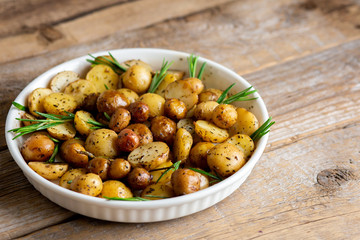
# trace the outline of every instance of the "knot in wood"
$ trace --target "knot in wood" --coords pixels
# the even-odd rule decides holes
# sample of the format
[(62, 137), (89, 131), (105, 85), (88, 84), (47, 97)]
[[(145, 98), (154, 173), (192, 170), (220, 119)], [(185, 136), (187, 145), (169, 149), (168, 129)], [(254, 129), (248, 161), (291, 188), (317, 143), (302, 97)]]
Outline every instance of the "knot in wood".
[(42, 25), (41, 27), (40, 25), (39, 31), (40, 35), (49, 42), (53, 42), (57, 40), (62, 38), (63, 36), (63, 34), (59, 31), (53, 27), (48, 25)]
[(317, 182), (321, 185), (328, 188), (333, 188), (341, 186), (341, 185), (350, 180), (356, 179), (355, 178), (355, 176), (351, 170), (345, 169), (327, 169), (318, 173), (317, 178)]

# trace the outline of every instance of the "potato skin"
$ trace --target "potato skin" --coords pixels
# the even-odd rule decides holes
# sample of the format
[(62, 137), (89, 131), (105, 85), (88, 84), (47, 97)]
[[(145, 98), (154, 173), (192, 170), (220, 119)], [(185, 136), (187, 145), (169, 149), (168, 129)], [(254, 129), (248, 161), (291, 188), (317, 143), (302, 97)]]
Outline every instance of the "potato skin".
[(80, 152), (84, 152), (86, 151), (84, 147), (85, 142), (79, 139), (71, 139), (62, 143), (59, 152), (62, 159), (73, 167), (78, 167), (82, 168), (87, 166), (89, 159), (89, 157), (85, 154)]
[(133, 122), (139, 123), (147, 121), (149, 117), (149, 111), (150, 113), (149, 107), (146, 103), (140, 102), (134, 102), (129, 105), (128, 109), (131, 115), (131, 118)]
[(56, 180), (62, 177), (63, 174), (67, 171), (69, 166), (68, 165), (67, 163), (56, 163), (36, 162), (29, 162), (28, 164), (31, 169), (32, 169), (38, 174), (46, 179), (51, 180)]
[(151, 124), (151, 130), (153, 134), (154, 139), (158, 141), (162, 141), (167, 143), (170, 147), (173, 143), (175, 138), (176, 132), (176, 123), (172, 120), (164, 116), (159, 116), (152, 119)]
[(71, 182), (78, 176), (86, 174), (87, 172), (85, 168), (74, 168), (76, 169), (71, 169), (65, 172), (65, 173), (60, 179), (59, 184), (60, 186), (65, 188), (70, 189)]
[(159, 95), (157, 94), (151, 93), (147, 93), (140, 96), (141, 97), (137, 100), (144, 103), (148, 105), (149, 109), (149, 117), (150, 119), (155, 117), (164, 115), (164, 109), (165, 99)]
[(232, 144), (228, 143), (222, 143), (215, 146), (208, 151), (207, 161), (209, 168), (217, 173), (222, 177), (225, 178), (230, 176), (236, 172), (246, 163), (243, 152), (240, 151), (237, 147)]
[(204, 102), (200, 103), (195, 107), (194, 114), (195, 119), (199, 120), (203, 120), (210, 121), (212, 120), (213, 113), (215, 109), (219, 104), (217, 102), (213, 101), (206, 101), (208, 102)]
[(127, 179), (128, 182), (131, 188), (131, 189), (140, 190), (141, 190), (147, 187), (151, 182), (151, 176), (149, 172), (145, 169), (136, 167), (138, 168), (135, 168), (128, 174)]
[(150, 170), (154, 169), (161, 164), (167, 161), (168, 159), (170, 150), (166, 143), (162, 142), (152, 142), (147, 144), (146, 144), (137, 148), (129, 154), (128, 159), (128, 160), (133, 168), (136, 167), (141, 167), (147, 169), (145, 170)]
[(204, 89), (204, 85), (200, 79), (196, 78), (186, 78), (188, 79), (184, 79), (184, 81), (187, 81), (191, 86), (193, 90), (196, 94), (200, 94), (203, 90)]
[(102, 191), (103, 187), (103, 183), (99, 175), (92, 173), (88, 173), (83, 175), (78, 176), (74, 179), (70, 185), (70, 189), (77, 192), (91, 196), (98, 196)]
[(193, 142), (193, 138), (191, 134), (185, 129), (181, 128), (177, 130), (173, 147), (174, 160), (175, 162), (180, 161), (184, 164), (186, 162), (189, 156), (190, 152)]
[(24, 143), (21, 148), (20, 151), (25, 161), (28, 162), (32, 161), (41, 162), (47, 161), (51, 156), (54, 150), (55, 146), (54, 142), (47, 136), (43, 134), (38, 134), (34, 133), (36, 134), (31, 135)]
[(144, 124), (136, 123), (138, 124), (132, 124), (126, 127), (126, 129), (129, 129), (139, 136), (139, 146), (140, 146), (153, 142), (153, 135), (150, 129)]
[(235, 124), (237, 119), (237, 113), (235, 107), (231, 105), (227, 104), (219, 104), (214, 110), (212, 114), (212, 120), (218, 127), (227, 129), (228, 128), (229, 128)]
[[(152, 182), (155, 183), (157, 182), (160, 177), (166, 170), (165, 169), (161, 170), (151, 171), (152, 178)], [(163, 175), (159, 181), (165, 183), (170, 181), (171, 180), (171, 176), (174, 171), (174, 169), (172, 168), (164, 175)], [(172, 161), (169, 160), (157, 166), (156, 169), (167, 168), (173, 165)]]
[(130, 104), (136, 102), (139, 97), (139, 95), (134, 91), (130, 89), (126, 88), (119, 88), (121, 89), (117, 89), (117, 91), (123, 94), (128, 100)]
[(82, 135), (87, 136), (94, 130), (90, 128), (94, 126), (93, 125), (88, 123), (89, 120), (94, 120), (95, 122), (95, 118), (94, 118), (91, 113), (81, 110), (80, 110), (75, 113), (74, 122), (75, 129)]
[(192, 166), (197, 167), (204, 170), (208, 170), (209, 168), (208, 164), (207, 163), (207, 155), (210, 149), (214, 147), (215, 146), (213, 143), (209, 142), (199, 142), (191, 149), (189, 157), (189, 162)]
[(66, 111), (72, 113), (77, 107), (78, 106), (75, 98), (71, 95), (63, 93), (51, 93), (45, 97), (43, 101), (43, 105), (45, 109), (46, 112), (52, 114), (67, 115)]
[(117, 133), (109, 129), (98, 129), (89, 134), (85, 142), (85, 149), (90, 152), (96, 156), (104, 156), (106, 157), (113, 158), (119, 155), (120, 151), (118, 147), (116, 142), (117, 140)]
[(44, 98), (54, 92), (51, 90), (47, 88), (38, 88), (34, 90), (33, 90), (28, 97), (27, 101), (28, 103), (28, 107), (31, 114), (36, 117), (42, 117), (35, 112), (35, 111), (40, 112), (45, 112), (44, 103)]
[(100, 177), (103, 181), (106, 180), (107, 180), (108, 172), (110, 164), (110, 160), (107, 159), (102, 157), (96, 157), (92, 159), (91, 159), (88, 164), (87, 169), (90, 173), (94, 173), (100, 176)]
[(238, 108), (236, 109), (237, 115), (237, 120), (235, 124), (229, 129), (229, 131), (231, 135), (240, 134), (245, 134), (249, 136), (256, 131), (259, 127), (259, 123), (255, 115), (249, 111), (244, 108)]
[(199, 94), (199, 103), (209, 101), (217, 101), (220, 96), (221, 96), (222, 92), (221, 90), (212, 88), (208, 88)]
[(115, 160), (111, 161), (110, 166), (108, 172), (108, 177), (111, 179), (119, 179), (123, 178), (131, 171), (131, 167), (130, 163), (126, 160), (121, 158), (116, 158)]
[(129, 125), (131, 118), (130, 112), (126, 109), (121, 107), (119, 109), (118, 107), (112, 115), (110, 119), (109, 125), (110, 129), (111, 129), (118, 133)]
[(182, 195), (189, 194), (200, 190), (200, 179), (198, 175), (195, 171), (188, 169), (177, 169), (172, 175), (171, 179), (171, 183), (174, 191), (177, 196)]
[[(175, 194), (171, 185), (171, 184), (165, 182), (158, 182), (160, 183), (156, 183), (149, 185), (142, 191), (141, 196), (143, 198), (151, 200), (159, 200), (163, 198), (156, 198), (158, 197), (169, 198), (173, 197), (176, 195)], [(157, 197), (149, 197), (151, 196), (157, 196)]]
[(103, 187), (101, 192), (100, 197), (104, 198), (105, 197), (110, 197), (125, 198), (129, 198), (133, 197), (133, 195), (131, 191), (125, 184), (120, 181), (114, 180), (109, 180), (103, 183)]
[(122, 79), (124, 87), (128, 88), (134, 91), (139, 94), (141, 94), (147, 91), (150, 86), (152, 78), (151, 72), (146, 67), (139, 65), (133, 65), (123, 74)]
[(140, 143), (140, 139), (138, 135), (133, 131), (129, 129), (123, 129), (118, 135), (117, 143), (119, 147), (120, 150), (126, 152), (130, 152), (137, 148), (138, 147)]
[(179, 100), (180, 99), (171, 98), (173, 99), (168, 99), (165, 101), (164, 108), (164, 112), (166, 116), (174, 120), (179, 120), (185, 118), (187, 111), (185, 103)]
[(114, 113), (117, 108), (121, 107), (126, 108), (130, 103), (129, 101), (124, 94), (116, 90), (110, 89), (101, 93), (97, 100), (97, 108), (99, 112), (105, 112), (110, 116)]

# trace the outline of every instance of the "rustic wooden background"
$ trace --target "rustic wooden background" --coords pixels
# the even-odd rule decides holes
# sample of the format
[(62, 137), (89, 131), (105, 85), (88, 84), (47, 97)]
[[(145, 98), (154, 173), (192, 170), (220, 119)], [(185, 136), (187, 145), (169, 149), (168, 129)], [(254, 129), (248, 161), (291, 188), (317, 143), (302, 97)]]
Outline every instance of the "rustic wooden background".
[[(360, 141), (360, 0), (137, 0), (104, 0), (100, 1), (80, 0), (0, 0), (0, 133), (0, 239), (20, 238), (25, 239), (226, 239), (360, 239), (360, 195)], [(138, 224), (113, 223), (89, 218), (71, 212), (52, 203), (35, 190), (28, 182), (9, 154), (4, 137), (4, 127), (6, 115), (12, 101), (27, 83), (43, 72), (64, 61), (96, 51), (131, 47), (156, 47), (191, 52), (223, 64), (244, 76), (262, 95), (270, 113), (277, 122), (273, 127), (267, 149), (247, 181), (232, 195), (215, 206), (194, 215), (160, 223)]]

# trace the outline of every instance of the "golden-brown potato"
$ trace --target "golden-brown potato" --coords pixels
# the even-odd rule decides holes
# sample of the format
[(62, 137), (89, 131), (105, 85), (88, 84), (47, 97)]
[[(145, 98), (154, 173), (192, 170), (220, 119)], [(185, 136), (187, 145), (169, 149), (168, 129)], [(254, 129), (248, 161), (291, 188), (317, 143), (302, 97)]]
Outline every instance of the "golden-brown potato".
[(158, 183), (149, 185), (142, 191), (141, 196), (143, 198), (151, 200), (158, 200), (166, 198), (170, 198), (175, 196), (175, 194), (171, 185), (172, 184), (161, 182)]
[(249, 111), (244, 108), (238, 108), (236, 109), (237, 113), (237, 120), (235, 124), (229, 129), (229, 131), (231, 135), (240, 134), (245, 134), (249, 136), (256, 131), (259, 127), (259, 123), (255, 115)]
[(203, 120), (210, 121), (212, 120), (213, 113), (215, 109), (219, 104), (217, 102), (213, 101), (206, 101), (208, 102), (204, 102), (200, 103), (195, 107), (194, 114), (195, 119), (199, 120)]
[(91, 159), (88, 164), (87, 169), (90, 173), (94, 173), (100, 176), (100, 177), (103, 181), (107, 179), (108, 177), (108, 172), (110, 164), (110, 160), (107, 159), (102, 157), (96, 157), (92, 159)]
[(51, 180), (55, 180), (61, 178), (64, 173), (68, 170), (68, 164), (66, 163), (54, 163), (36, 162), (29, 162), (28, 164), (30, 168), (36, 172), (38, 174), (46, 179)]
[(167, 86), (171, 83), (177, 80), (178, 80), (182, 79), (185, 73), (186, 72), (181, 71), (169, 70), (166, 75), (165, 77), (156, 90), (155, 93), (163, 97), (165, 96), (165, 91)]
[(153, 117), (164, 115), (164, 109), (165, 99), (159, 95), (152, 93), (147, 93), (140, 96), (141, 97), (137, 100), (144, 103), (148, 105), (149, 109), (149, 118), (155, 118)]
[(119, 88), (121, 89), (117, 89), (117, 91), (123, 94), (128, 100), (130, 104), (136, 102), (139, 97), (139, 95), (134, 91), (130, 89), (126, 88)]
[(138, 123), (136, 124), (132, 124), (126, 127), (126, 129), (129, 129), (133, 131), (139, 136), (139, 146), (141, 146), (151, 142), (153, 142), (153, 135), (151, 131), (145, 124)]
[(145, 67), (140, 65), (134, 65), (130, 67), (129, 67), (122, 77), (122, 80), (124, 87), (128, 88), (134, 91), (139, 94), (145, 93), (148, 89), (150, 86), (152, 79), (152, 75), (150, 71)]
[(24, 125), (22, 126), (28, 126), (38, 123), (38, 122), (34, 121), (36, 120), (36, 119), (37, 118), (32, 115), (26, 112), (25, 112), (23, 113), (21, 118), (24, 119), (33, 120), (35, 120), (33, 121), (24, 121), (20, 122)]
[(153, 118), (151, 122), (151, 130), (153, 134), (154, 139), (158, 141), (162, 141), (167, 143), (170, 147), (173, 143), (175, 138), (176, 132), (176, 123), (172, 120), (164, 116), (158, 116), (154, 118)]
[(95, 87), (92, 82), (83, 79), (79, 79), (71, 83), (65, 87), (64, 92), (65, 93), (73, 96), (79, 106), (83, 105), (85, 103), (83, 103), (87, 96), (92, 94), (96, 94), (97, 92), (96, 88)]
[(133, 195), (131, 191), (126, 185), (121, 182), (117, 180), (109, 180), (103, 183), (103, 188), (101, 192), (100, 197), (105, 198), (103, 197), (107, 197), (111, 198), (113, 197), (120, 198), (129, 198), (133, 197)]
[(177, 129), (182, 128), (186, 129), (189, 133), (193, 135), (195, 132), (195, 127), (193, 122), (195, 122), (191, 119), (189, 118), (186, 118), (179, 120), (177, 124)]
[(215, 146), (209, 150), (207, 158), (207, 162), (210, 169), (214, 171), (221, 176), (225, 178), (230, 176), (236, 172), (246, 163), (243, 152), (238, 149), (237, 147), (230, 143), (222, 143)]
[(121, 158), (117, 158), (112, 161), (111, 160), (110, 166), (108, 172), (108, 177), (111, 179), (120, 179), (126, 177), (131, 170), (131, 166), (129, 162), (126, 160)]
[(93, 83), (99, 93), (101, 93), (107, 89), (116, 89), (118, 86), (119, 79), (118, 74), (116, 74), (112, 68), (106, 65), (98, 64), (100, 65), (96, 65), (87, 73), (86, 78), (86, 80), (88, 80)]
[(165, 101), (164, 110), (165, 115), (170, 118), (174, 120), (179, 120), (185, 118), (187, 111), (185, 103), (184, 103), (178, 99), (172, 98), (173, 99), (168, 99)]
[(193, 193), (200, 190), (200, 179), (197, 173), (192, 170), (188, 169), (177, 169), (172, 175), (171, 180), (171, 184), (172, 182), (173, 189), (176, 195), (183, 195)]
[(79, 139), (71, 139), (62, 143), (60, 148), (59, 151), (61, 157), (64, 161), (68, 163), (73, 167), (80, 167), (82, 168), (87, 166), (89, 159), (88, 155), (84, 152), (86, 151), (84, 147), (85, 142)]
[(195, 122), (195, 132), (205, 141), (216, 143), (220, 143), (224, 141), (229, 137), (229, 133), (226, 129), (222, 129), (211, 123), (203, 120), (199, 120)]
[[(157, 166), (156, 169), (154, 169), (150, 172), (152, 176), (152, 182), (155, 183), (157, 182), (160, 177), (159, 183), (160, 182), (161, 182), (165, 183), (170, 181), (171, 180), (171, 176), (174, 171), (175, 171), (174, 168), (170, 169), (166, 174), (161, 177), (161, 175), (167, 170), (161, 168), (167, 168), (172, 166), (174, 164), (169, 160), (165, 162)], [(155, 170), (158, 169), (160, 170)]]
[(150, 111), (149, 107), (146, 103), (140, 102), (139, 101), (137, 102), (131, 103), (128, 108), (129, 111), (131, 115), (131, 120), (134, 122), (139, 123), (147, 121), (149, 117), (149, 113)]
[(53, 137), (57, 139), (65, 141), (66, 140), (74, 138), (76, 134), (76, 130), (72, 122), (66, 122), (58, 125), (47, 128), (48, 133)]
[(84, 98), (84, 99), (81, 106), (79, 106), (79, 108), (86, 111), (90, 111), (92, 112), (97, 110), (97, 105), (96, 107), (97, 100), (100, 94), (101, 93), (93, 93), (88, 95)]
[(129, 125), (131, 118), (130, 112), (127, 109), (120, 107), (115, 110), (115, 111), (112, 115), (109, 124), (109, 128), (113, 130), (118, 133)]
[(67, 111), (68, 112), (72, 113), (77, 107), (77, 103), (75, 98), (71, 95), (63, 93), (51, 93), (44, 98), (43, 105), (47, 113), (54, 114), (63, 115), (67, 115)]
[(33, 90), (28, 97), (28, 107), (31, 114), (36, 117), (41, 117), (40, 115), (35, 112), (38, 112), (45, 113), (44, 102), (45, 97), (52, 93), (52, 90), (51, 90), (47, 88), (38, 88), (34, 90)]
[(28, 162), (32, 161), (41, 162), (47, 161), (50, 158), (54, 151), (55, 145), (53, 141), (47, 136), (43, 134), (32, 134), (24, 143), (21, 148), (20, 151), (25, 161)]
[(245, 159), (249, 159), (251, 156), (255, 148), (255, 146), (254, 142), (251, 138), (250, 136), (243, 134), (237, 134), (233, 136), (225, 141), (226, 142), (233, 144), (241, 150), (244, 154)]
[(128, 99), (120, 92), (116, 90), (106, 90), (101, 93), (97, 100), (97, 108), (99, 112), (105, 112), (110, 116), (114, 113), (117, 108), (121, 107), (125, 108), (130, 104)]
[(109, 129), (98, 129), (89, 134), (85, 142), (85, 149), (90, 152), (96, 156), (102, 156), (106, 157), (113, 158), (119, 155), (120, 153), (116, 142), (117, 140), (117, 133)]
[(154, 169), (159, 165), (167, 161), (169, 154), (169, 147), (163, 142), (152, 142), (145, 145), (143, 145), (137, 148), (129, 154), (128, 159), (128, 160), (133, 168), (137, 167), (141, 167), (147, 169), (145, 170), (150, 170)]
[(191, 82), (183, 80), (179, 80), (171, 83), (166, 87), (165, 94), (165, 98), (168, 99), (175, 98), (180, 100), (185, 103), (187, 109), (191, 109), (198, 101), (198, 94), (195, 92)]
[(128, 183), (133, 190), (140, 190), (146, 188), (151, 182), (151, 176), (149, 172), (146, 169), (142, 168), (136, 167), (128, 174), (127, 179)]
[(83, 175), (78, 176), (71, 182), (70, 187), (71, 190), (84, 194), (92, 196), (98, 196), (102, 191), (103, 187), (103, 183), (99, 175), (92, 173), (88, 173)]
[(223, 92), (221, 90), (212, 88), (208, 88), (199, 94), (199, 103), (203, 102), (212, 101), (217, 101), (220, 96), (221, 96)]
[(95, 119), (92, 115), (91, 113), (81, 110), (80, 110), (75, 113), (74, 122), (75, 129), (82, 135), (87, 136), (93, 131), (95, 130), (91, 128), (95, 126), (94, 125), (89, 123), (89, 121), (95, 121)]
[(208, 170), (209, 168), (207, 162), (207, 155), (210, 149), (214, 147), (215, 146), (213, 143), (209, 142), (199, 142), (191, 149), (189, 157), (189, 162), (192, 166), (197, 167), (204, 170)]
[(212, 120), (215, 124), (216, 125), (221, 128), (229, 128), (236, 123), (237, 117), (237, 112), (234, 106), (233, 105), (225, 104), (219, 104), (214, 110), (212, 116)]
[(71, 71), (65, 71), (57, 73), (51, 80), (50, 83), (50, 89), (54, 92), (64, 92), (65, 87), (69, 84), (79, 79), (79, 74), (75, 72)]
[[(204, 189), (210, 186), (209, 176), (208, 178), (208, 176), (195, 171), (198, 176), (199, 176), (200, 182), (200, 190)], [(200, 170), (202, 170), (201, 168)]]
[(118, 135), (117, 143), (118, 145), (120, 150), (126, 152), (130, 152), (137, 148), (138, 147), (140, 143), (140, 139), (139, 137), (133, 130), (129, 129), (123, 129)]
[(193, 141), (192, 135), (185, 129), (181, 128), (177, 130), (173, 147), (174, 160), (175, 162), (180, 161), (184, 164), (186, 162), (189, 156)]
[(77, 168), (75, 169), (71, 169), (65, 172), (65, 173), (60, 179), (59, 184), (60, 186), (65, 188), (70, 189), (70, 186), (73, 180), (78, 176), (86, 174), (87, 172), (85, 168)]
[(194, 92), (197, 94), (199, 94), (203, 91), (204, 87), (204, 85), (200, 79), (196, 78), (187, 78), (183, 80), (186, 81), (190, 83)]
[(139, 65), (145, 68), (150, 72), (152, 72), (153, 71), (151, 66), (147, 63), (144, 62), (139, 59), (130, 59), (132, 60), (128, 60), (120, 64), (124, 67), (127, 68), (128, 68), (134, 65)]

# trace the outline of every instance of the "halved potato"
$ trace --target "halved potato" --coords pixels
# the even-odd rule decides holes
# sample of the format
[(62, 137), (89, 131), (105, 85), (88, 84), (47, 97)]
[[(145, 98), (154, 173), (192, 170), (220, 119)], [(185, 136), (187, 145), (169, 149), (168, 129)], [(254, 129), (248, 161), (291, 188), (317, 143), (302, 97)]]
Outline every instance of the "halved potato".
[(79, 79), (67, 85), (64, 90), (64, 93), (72, 95), (75, 99), (79, 106), (82, 105), (83, 105), (84, 99), (88, 96), (92, 94), (96, 94), (98, 92), (97, 91), (93, 83), (87, 80), (81, 79)]
[(54, 92), (63, 92), (66, 86), (71, 83), (79, 79), (80, 78), (78, 73), (71, 71), (62, 71), (64, 72), (60, 72), (53, 77), (50, 82), (50, 89)]
[(34, 112), (40, 112), (45, 113), (44, 102), (45, 97), (53, 93), (51, 89), (45, 88), (38, 88), (34, 90), (33, 90), (28, 97), (28, 106), (30, 113), (36, 117), (42, 117), (36, 113)]
[(199, 120), (195, 122), (195, 132), (205, 141), (216, 143), (220, 143), (224, 141), (229, 137), (229, 133), (226, 129), (222, 129), (211, 123), (207, 121), (201, 120)]
[(164, 115), (164, 109), (165, 99), (159, 95), (154, 93), (148, 93), (144, 94), (137, 100), (144, 103), (148, 105), (149, 109), (149, 118), (153, 118), (157, 116), (161, 116)]
[(187, 130), (190, 134), (194, 134), (195, 132), (195, 127), (193, 122), (195, 122), (191, 119), (189, 118), (185, 118), (180, 120), (177, 122), (177, 127), (178, 129), (183, 128)]
[(256, 131), (259, 127), (259, 123), (256, 117), (253, 113), (249, 111), (244, 108), (238, 108), (236, 109), (237, 115), (237, 120), (235, 124), (229, 129), (229, 131), (231, 135), (240, 134), (245, 134), (249, 136)]
[(159, 183), (160, 182), (164, 182), (162, 183), (169, 182), (171, 179), (171, 175), (174, 171), (174, 169), (171, 169), (165, 174), (161, 177), (161, 175), (167, 170), (161, 168), (167, 168), (172, 166), (174, 164), (169, 160), (157, 166), (156, 169), (163, 169), (161, 170), (151, 171), (150, 174), (152, 175), (152, 179), (151, 182), (156, 183), (160, 177)]
[(130, 104), (136, 101), (139, 97), (139, 95), (134, 91), (130, 89), (126, 88), (121, 88), (117, 90), (119, 92), (125, 95), (125, 96), (129, 101)]
[(47, 113), (54, 114), (63, 115), (67, 115), (66, 111), (72, 113), (77, 107), (78, 106), (76, 101), (74, 97), (71, 95), (63, 93), (51, 93), (44, 98), (43, 104), (45, 109)]
[(165, 94), (165, 98), (167, 99), (176, 98), (180, 100), (185, 103), (187, 109), (191, 109), (198, 101), (198, 94), (195, 92), (191, 82), (183, 80), (178, 80), (171, 83), (166, 87)]
[(157, 166), (167, 161), (169, 154), (170, 149), (169, 148), (166, 143), (162, 142), (152, 142), (147, 144), (146, 144), (139, 147), (134, 150), (129, 154), (128, 159), (129, 162), (133, 168), (138, 167), (144, 168), (147, 170), (155, 169)]
[(83, 175), (87, 173), (87, 170), (84, 168), (75, 168), (77, 169), (72, 169), (65, 172), (65, 173), (60, 179), (59, 184), (60, 186), (65, 188), (70, 189), (71, 182), (78, 176)]
[(177, 80), (181, 80), (183, 77), (185, 73), (186, 72), (181, 71), (171, 70), (172, 71), (167, 71), (167, 73), (165, 77), (158, 87), (155, 93), (161, 95), (159, 96), (165, 97), (165, 91), (168, 85), (173, 82)]
[(29, 162), (28, 164), (31, 169), (32, 169), (41, 176), (49, 180), (54, 180), (58, 179), (63, 176), (68, 169), (68, 167), (69, 167), (67, 163), (55, 163), (37, 162)]
[(88, 136), (93, 130), (94, 129), (90, 129), (95, 126), (87, 122), (90, 120), (96, 121), (94, 117), (91, 114), (91, 113), (81, 110), (80, 110), (75, 113), (74, 122), (75, 129), (82, 135)]
[(183, 164), (188, 159), (191, 148), (193, 143), (193, 139), (191, 134), (185, 129), (181, 128), (177, 130), (173, 147), (174, 160), (177, 162), (177, 161), (181, 161)]
[(119, 80), (119, 77), (114, 71), (111, 67), (104, 65), (100, 64), (95, 66), (86, 74), (86, 79), (93, 83), (99, 93), (103, 92), (104, 91), (108, 88), (109, 89), (117, 89)]
[(148, 186), (142, 191), (141, 196), (143, 198), (153, 200), (158, 200), (166, 198), (170, 198), (175, 196), (175, 194), (172, 188), (171, 184), (160, 182), (156, 184), (152, 184)]
[(66, 140), (74, 138), (76, 134), (76, 130), (74, 127), (72, 122), (66, 122), (49, 128), (47, 128), (48, 133), (53, 137), (60, 140)]
[(237, 147), (244, 153), (244, 157), (247, 159), (251, 156), (255, 148), (255, 145), (253, 141), (248, 135), (242, 134), (237, 134), (233, 136), (225, 141), (226, 142), (231, 143)]

